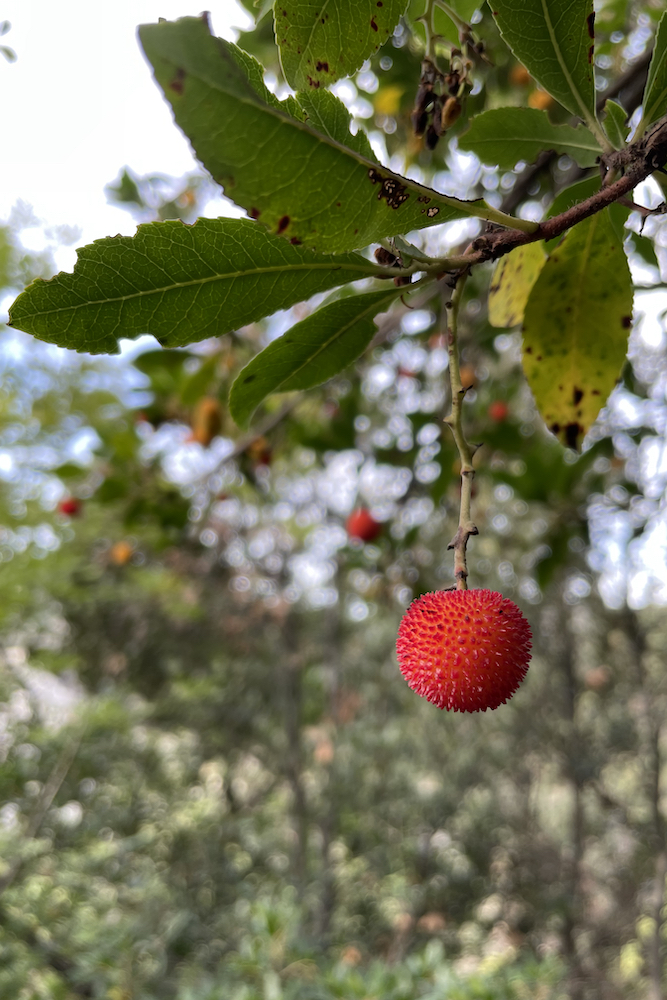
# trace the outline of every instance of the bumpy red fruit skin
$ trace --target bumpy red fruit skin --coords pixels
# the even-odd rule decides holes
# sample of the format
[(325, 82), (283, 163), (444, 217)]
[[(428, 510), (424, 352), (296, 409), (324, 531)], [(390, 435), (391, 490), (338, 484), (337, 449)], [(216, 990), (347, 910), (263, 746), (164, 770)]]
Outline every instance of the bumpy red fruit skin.
[(499, 593), (484, 589), (461, 591), (440, 591), (423, 595), (410, 605), (399, 626), (397, 652), (401, 672), (412, 689), (442, 709), (464, 712), (484, 711), (496, 708), (510, 699), (525, 676), (530, 659), (531, 637), (530, 626), (517, 606)]
[(347, 532), (350, 537), (358, 538), (365, 542), (373, 541), (380, 533), (383, 527), (372, 516), (366, 508), (359, 508), (351, 513), (346, 522), (346, 528)]

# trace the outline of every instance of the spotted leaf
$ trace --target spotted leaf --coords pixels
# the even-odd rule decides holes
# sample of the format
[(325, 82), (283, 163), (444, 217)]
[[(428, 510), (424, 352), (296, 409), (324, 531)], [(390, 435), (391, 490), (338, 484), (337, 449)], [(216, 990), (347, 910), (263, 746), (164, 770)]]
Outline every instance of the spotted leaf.
[(297, 91), (327, 87), (338, 79), (352, 74), (387, 41), (407, 5), (407, 0), (308, 0), (276, 0), (274, 8), (276, 42), (279, 47), (281, 63), (288, 83)]
[(595, 122), (595, 96), (593, 62), (594, 30), (594, 13), (593, 0), (489, 0), (490, 7), (505, 41), (515, 55), (539, 84), (567, 109), (590, 125)]
[(525, 308), (523, 338), (523, 367), (538, 407), (548, 427), (569, 447), (577, 450), (617, 381), (626, 354), (628, 336), (632, 321), (632, 283), (626, 256), (608, 212), (604, 210), (574, 227), (546, 261), (532, 289)]
[(522, 321), (527, 300), (540, 272), (546, 260), (546, 256), (541, 241), (519, 247), (497, 262), (490, 288), (489, 296), (488, 315), (490, 324), (495, 327), (509, 328), (519, 325)]
[(101, 240), (79, 250), (74, 272), (58, 274), (48, 282), (37, 278), (17, 299), (10, 309), (10, 325), (59, 346), (93, 353), (116, 353), (121, 338), (134, 338), (145, 333), (153, 334), (164, 347), (177, 347), (225, 333), (321, 292), (354, 280), (383, 273), (383, 269), (357, 254), (318, 254), (271, 235), (251, 220), (201, 219), (192, 227), (175, 220), (141, 225), (134, 237), (117, 236)]
[(381, 166), (369, 154), (369, 146), (351, 137), (348, 115), (346, 128), (342, 127), (339, 102), (324, 90), (312, 90), (302, 104), (293, 96), (281, 102), (264, 87), (261, 64), (237, 47), (211, 35), (205, 19), (185, 18), (139, 28), (140, 40), (179, 125), (192, 144), (197, 155), (228, 196), (269, 229), (292, 241), (328, 252), (343, 252), (362, 247), (385, 237), (471, 215), (500, 221), (496, 212), (482, 200), (464, 201), (442, 195)]

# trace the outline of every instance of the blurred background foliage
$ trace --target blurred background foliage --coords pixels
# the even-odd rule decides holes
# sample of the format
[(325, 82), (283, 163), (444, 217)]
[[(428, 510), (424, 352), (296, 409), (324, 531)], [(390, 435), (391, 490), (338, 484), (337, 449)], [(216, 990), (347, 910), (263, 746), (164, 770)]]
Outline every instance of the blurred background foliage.
[[(624, 376), (578, 459), (542, 428), (520, 371), (520, 336), (491, 328), (486, 317), (487, 268), (473, 273), (462, 313), (467, 436), (481, 442), (474, 511), (481, 532), (469, 551), (472, 585), (500, 590), (520, 603), (534, 625), (535, 653), (527, 681), (509, 705), (479, 716), (446, 715), (411, 693), (398, 674), (393, 649), (398, 620), (413, 596), (454, 582), (448, 544), (458, 517), (459, 477), (455, 448), (442, 429), (448, 360), (435, 301), (383, 321), (371, 350), (349, 372), (308, 395), (269, 399), (250, 434), (240, 436), (224, 409), (228, 388), (242, 364), (310, 305), (185, 350), (161, 351), (148, 338), (113, 360), (71, 355), (3, 329), (0, 398), (0, 619), (3, 649), (0, 670), (0, 997), (40, 1000), (177, 1000), (469, 1000), (662, 997), (665, 938), (665, 600), (665, 337), (657, 302), (665, 231), (659, 217), (645, 224), (633, 213), (628, 236), (637, 286), (637, 320)], [(417, 178), (536, 217), (584, 174), (561, 156), (502, 175), (457, 152), (456, 135), (429, 151), (408, 132), (420, 61), (419, 1), (414, 0), (390, 41), (357, 76), (336, 87), (384, 157)], [(629, 116), (636, 111), (659, 4), (602, 3), (596, 20), (598, 64)], [(141, 220), (197, 217), (215, 191), (205, 177), (137, 177), (126, 167), (106, 193)], [(521, 66), (509, 64), (489, 16), (461, 2), (486, 46), (459, 130), (474, 110), (543, 100)], [(11, 297), (33, 277), (54, 272), (50, 254), (23, 250), (20, 232), (38, 221), (20, 204), (0, 230), (0, 290)], [(239, 42), (265, 63), (269, 82), (282, 92), (269, 12)], [(382, 530), (366, 543), (345, 530), (352, 509), (366, 508)], [(424, 244), (474, 236), (475, 221), (429, 230)], [(50, 234), (54, 247), (77, 238), (64, 227)]]

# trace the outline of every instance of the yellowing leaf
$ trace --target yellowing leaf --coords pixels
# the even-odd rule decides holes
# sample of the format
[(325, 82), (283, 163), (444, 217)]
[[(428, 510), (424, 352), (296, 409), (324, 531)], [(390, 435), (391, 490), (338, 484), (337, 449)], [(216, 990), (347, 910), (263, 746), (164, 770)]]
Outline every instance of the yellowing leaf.
[(576, 449), (596, 418), (618, 378), (626, 353), (629, 330), (631, 326), (633, 294), (630, 272), (621, 241), (606, 209), (574, 227), (548, 258), (529, 295), (524, 318), (523, 367), (538, 407), (549, 429), (569, 447)]
[(488, 318), (491, 326), (505, 328), (514, 327), (522, 322), (527, 300), (547, 258), (543, 248), (543, 244), (539, 242), (519, 247), (506, 256), (500, 259), (496, 265), (489, 292)]

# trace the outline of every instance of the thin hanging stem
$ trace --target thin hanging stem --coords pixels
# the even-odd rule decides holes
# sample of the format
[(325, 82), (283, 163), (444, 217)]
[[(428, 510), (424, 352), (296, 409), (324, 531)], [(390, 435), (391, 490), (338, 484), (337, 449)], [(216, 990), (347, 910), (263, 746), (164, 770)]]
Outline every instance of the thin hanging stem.
[(451, 411), (444, 421), (451, 429), (460, 458), (461, 468), (461, 489), (459, 523), (457, 531), (448, 548), (454, 550), (454, 568), (457, 590), (467, 590), (467, 576), (466, 548), (470, 536), (479, 534), (471, 516), (472, 485), (474, 477), (473, 458), (476, 449), (468, 443), (463, 432), (462, 419), (463, 404), (466, 393), (470, 386), (463, 386), (461, 381), (459, 359), (458, 328), (458, 316), (467, 274), (462, 274), (457, 278), (450, 300), (446, 302), (447, 338), (451, 392)]
[(419, 19), (424, 27), (426, 39), (425, 46), (425, 58), (433, 64), (439, 72), (435, 49), (436, 41), (438, 37), (435, 30), (435, 12), (437, 5), (436, 0), (427, 0), (426, 8), (424, 13)]

